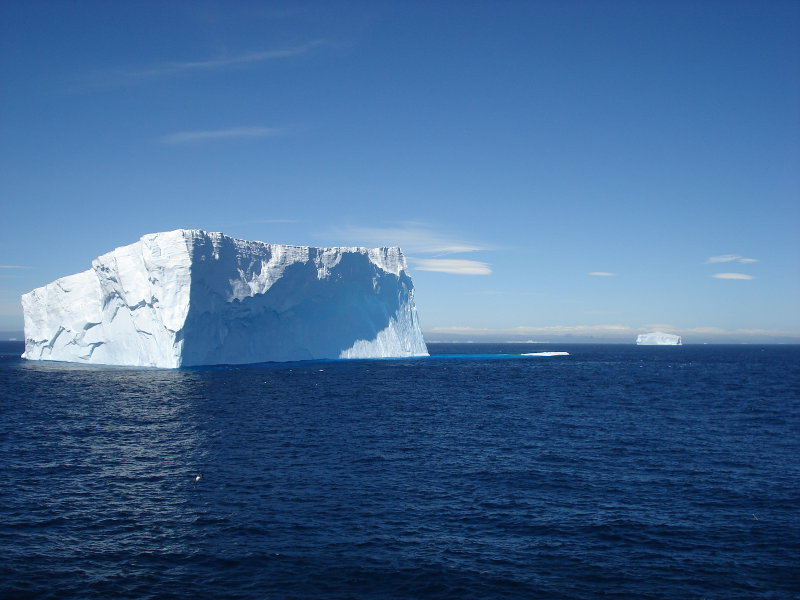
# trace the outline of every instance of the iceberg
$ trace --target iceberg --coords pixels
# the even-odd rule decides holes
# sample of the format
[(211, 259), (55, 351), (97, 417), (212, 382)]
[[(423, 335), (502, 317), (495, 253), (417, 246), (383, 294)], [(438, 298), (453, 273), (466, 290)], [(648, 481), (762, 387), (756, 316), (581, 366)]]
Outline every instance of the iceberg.
[(414, 302), (414, 291), (401, 248), (304, 247), (243, 240), (201, 230), (182, 229), (145, 235), (138, 241), (97, 257), (89, 270), (57, 280), (22, 296), (26, 347), (22, 358), (96, 364), (173, 368), (188, 366), (343, 358), (376, 358), (428, 356)]
[(651, 332), (653, 333), (642, 334), (638, 335), (636, 342), (637, 345), (682, 345), (682, 340), (680, 336), (661, 332)]

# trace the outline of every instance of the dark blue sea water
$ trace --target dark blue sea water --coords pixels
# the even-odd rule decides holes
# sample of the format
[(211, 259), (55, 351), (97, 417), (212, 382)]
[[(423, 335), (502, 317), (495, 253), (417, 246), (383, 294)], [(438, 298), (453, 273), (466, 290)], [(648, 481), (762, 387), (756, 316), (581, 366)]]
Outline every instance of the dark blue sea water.
[[(787, 599), (800, 597), (800, 347), (796, 346), (432, 345), (429, 359), (320, 362), (174, 370), (91, 367), (21, 361), (18, 347), (5, 344), (0, 357), (0, 598), (10, 598), (531, 599)], [(564, 349), (570, 356), (519, 358), (507, 354)]]

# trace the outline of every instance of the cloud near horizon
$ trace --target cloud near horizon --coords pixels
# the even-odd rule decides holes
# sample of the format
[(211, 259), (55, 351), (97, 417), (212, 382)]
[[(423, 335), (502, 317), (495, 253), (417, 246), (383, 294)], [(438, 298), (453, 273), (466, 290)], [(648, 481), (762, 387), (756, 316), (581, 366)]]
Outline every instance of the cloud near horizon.
[(179, 132), (163, 136), (158, 140), (165, 144), (174, 145), (200, 143), (209, 141), (245, 138), (275, 137), (285, 132), (282, 129), (257, 126), (244, 126), (218, 130), (208, 130)]
[(590, 276), (607, 277), (614, 277), (618, 275), (616, 273), (608, 272), (600, 272), (597, 271), (588, 273)]
[(337, 237), (344, 238), (349, 242), (355, 242), (355, 245), (378, 246), (398, 246), (406, 253), (421, 253), (443, 255), (472, 252), (489, 249), (481, 245), (456, 239), (444, 234), (434, 231), (424, 224), (413, 223), (393, 227), (351, 227), (341, 228), (336, 231)]
[(31, 268), (30, 266), (14, 265), (0, 265), (0, 269), (27, 269)]
[(540, 327), (522, 326), (507, 328), (482, 328), (453, 326), (449, 327), (436, 327), (425, 329), (424, 333), (440, 337), (444, 335), (469, 336), (476, 338), (498, 337), (518, 338), (522, 336), (532, 338), (561, 337), (566, 336), (583, 337), (629, 338), (632, 344), (637, 335), (658, 330), (683, 336), (707, 336), (724, 339), (742, 337), (766, 337), (790, 341), (794, 339), (800, 340), (800, 331), (753, 329), (745, 329), (727, 330), (722, 328), (709, 326), (703, 327), (679, 328), (664, 324), (650, 324), (639, 327), (612, 324), (608, 325), (547, 326)]
[(742, 264), (748, 264), (758, 262), (758, 259), (750, 258), (746, 258), (739, 255), (733, 254), (725, 254), (727, 255), (722, 255), (710, 257), (706, 260), (706, 264), (712, 264), (730, 262), (738, 262)]
[(460, 259), (412, 259), (415, 269), (422, 271), (428, 271), (441, 272), (460, 275), (490, 275), (492, 272), (488, 263), (479, 261)]
[[(424, 223), (410, 222), (391, 227), (351, 227), (340, 228), (335, 231), (336, 236), (345, 240), (347, 245), (383, 247), (381, 246), (400, 246), (415, 270), (446, 273), (458, 275), (490, 275), (492, 271), (489, 263), (475, 260), (446, 258), (439, 257), (462, 253), (469, 253), (489, 249), (482, 245), (461, 240), (433, 230)], [(408, 256), (412, 255), (426, 254), (430, 257)]]
[(713, 278), (735, 280), (754, 280), (755, 277), (747, 274), (735, 273), (717, 273), (712, 275)]

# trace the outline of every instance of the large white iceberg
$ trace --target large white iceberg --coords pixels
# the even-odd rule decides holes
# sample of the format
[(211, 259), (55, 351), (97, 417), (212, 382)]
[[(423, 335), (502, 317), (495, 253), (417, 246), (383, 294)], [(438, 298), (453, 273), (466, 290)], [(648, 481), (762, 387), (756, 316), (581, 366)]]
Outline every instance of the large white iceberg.
[(661, 332), (651, 332), (653, 333), (642, 334), (638, 335), (636, 342), (639, 345), (682, 345), (682, 341), (680, 336)]
[(410, 357), (427, 355), (413, 299), (413, 286), (400, 248), (318, 248), (247, 241), (198, 230), (178, 230), (144, 235), (138, 242), (116, 249), (95, 259), (90, 270), (57, 280), (23, 295), (26, 359), (172, 368), (184, 366), (334, 358)]

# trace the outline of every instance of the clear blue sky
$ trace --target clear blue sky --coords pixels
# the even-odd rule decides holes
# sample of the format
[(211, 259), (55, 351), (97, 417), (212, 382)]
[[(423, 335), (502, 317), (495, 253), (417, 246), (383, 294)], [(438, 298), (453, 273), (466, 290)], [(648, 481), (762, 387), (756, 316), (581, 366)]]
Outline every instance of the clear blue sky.
[(800, 3), (793, 1), (490, 2), (5, 2), (0, 5), (0, 330), (21, 331), (20, 293), (89, 267), (91, 258), (152, 232), (194, 227), (267, 242), (309, 245), (402, 245), (409, 259), (422, 324), (430, 339), (451, 339), (457, 334), (556, 339), (563, 334), (630, 337), (637, 332), (665, 328), (688, 340), (800, 340)]

